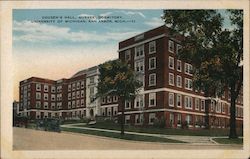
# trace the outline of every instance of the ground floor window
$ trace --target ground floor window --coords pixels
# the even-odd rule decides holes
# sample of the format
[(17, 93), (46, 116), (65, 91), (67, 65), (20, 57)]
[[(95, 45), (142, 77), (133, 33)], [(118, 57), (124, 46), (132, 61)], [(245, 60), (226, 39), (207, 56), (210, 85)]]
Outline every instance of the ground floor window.
[(192, 116), (190, 115), (186, 115), (186, 121), (188, 125), (191, 125), (192, 123)]
[(130, 122), (130, 115), (126, 115), (125, 118), (125, 124), (129, 124)]
[(149, 113), (149, 124), (152, 124), (150, 125), (154, 124), (155, 118), (156, 118), (155, 113)]

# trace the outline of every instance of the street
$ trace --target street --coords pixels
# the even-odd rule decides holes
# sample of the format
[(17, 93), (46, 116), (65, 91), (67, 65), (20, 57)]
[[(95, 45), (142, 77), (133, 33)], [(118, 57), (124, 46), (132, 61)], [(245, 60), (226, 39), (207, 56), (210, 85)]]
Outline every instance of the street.
[(102, 137), (95, 136), (75, 133), (62, 132), (60, 133), (35, 130), (22, 128), (18, 128), (14, 127), (13, 130), (13, 150), (158, 150), (181, 149), (195, 149), (193, 150), (202, 149), (238, 149), (236, 150), (242, 149), (242, 145), (227, 145), (205, 144), (187, 144), (159, 143), (141, 142), (133, 141), (129, 141), (117, 139)]

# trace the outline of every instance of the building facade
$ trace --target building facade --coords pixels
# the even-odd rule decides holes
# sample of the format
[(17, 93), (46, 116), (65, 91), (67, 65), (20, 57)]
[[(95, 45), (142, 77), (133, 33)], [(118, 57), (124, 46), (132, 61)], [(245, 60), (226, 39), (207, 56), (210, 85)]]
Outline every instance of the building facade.
[[(224, 128), (229, 126), (230, 110), (230, 93), (226, 90), (221, 98), (208, 98), (204, 96), (204, 92), (196, 90), (195, 91), (192, 85), (192, 64), (179, 60), (177, 57), (178, 52), (181, 48), (180, 41), (169, 36), (169, 29), (165, 26), (159, 27), (123, 41), (119, 43), (119, 59), (127, 63), (138, 75), (138, 79), (143, 82), (143, 87), (134, 101), (125, 101), (125, 123), (129, 124), (140, 125), (144, 124), (149, 125), (155, 124), (157, 121), (164, 120), (166, 123), (166, 127), (171, 127), (175, 128), (185, 126), (183, 125), (193, 128), (202, 128), (206, 126)], [(242, 125), (243, 111), (243, 95), (241, 91), (236, 104), (236, 117), (238, 125)]]

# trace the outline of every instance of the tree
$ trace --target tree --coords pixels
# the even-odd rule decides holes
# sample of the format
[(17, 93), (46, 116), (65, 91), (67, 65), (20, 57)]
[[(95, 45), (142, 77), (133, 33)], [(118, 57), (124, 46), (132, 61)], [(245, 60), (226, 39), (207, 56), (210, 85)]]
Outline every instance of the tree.
[(125, 117), (124, 115), (125, 101), (128, 101), (134, 98), (138, 92), (138, 88), (141, 87), (141, 82), (137, 80), (134, 71), (130, 68), (129, 68), (127, 64), (119, 60), (115, 60), (113, 61), (109, 61), (99, 65), (99, 73), (100, 71), (98, 86), (97, 85), (98, 91), (97, 96), (100, 97), (104, 97), (109, 95), (114, 96), (118, 96), (118, 97), (121, 110), (120, 118), (119, 116), (121, 127), (121, 135), (124, 135), (124, 123)]
[(220, 97), (227, 88), (231, 95), (230, 120), (230, 129), (229, 138), (237, 138), (236, 130), (235, 103), (243, 84), (243, 69), (240, 63), (243, 58), (243, 10), (229, 10), (225, 13), (231, 14), (230, 18), (232, 26), (230, 30), (223, 27), (223, 20), (222, 13), (217, 10), (164, 10), (163, 20), (165, 21), (166, 25), (171, 28), (170, 34), (177, 38), (181, 35), (182, 39), (181, 38), (182, 49), (178, 56), (183, 60), (192, 63), (194, 68), (193, 73), (194, 88), (204, 91), (206, 97)]

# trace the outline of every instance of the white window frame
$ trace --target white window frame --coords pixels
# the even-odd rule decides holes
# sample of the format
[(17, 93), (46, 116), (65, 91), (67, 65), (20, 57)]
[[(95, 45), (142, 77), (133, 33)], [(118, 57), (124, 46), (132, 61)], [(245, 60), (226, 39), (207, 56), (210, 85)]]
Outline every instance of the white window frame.
[(44, 92), (48, 92), (49, 90), (49, 86), (46, 84), (44, 84)]
[(178, 54), (180, 49), (182, 49), (182, 46), (179, 44), (177, 44), (176, 47), (176, 54)]
[[(174, 107), (174, 93), (169, 92), (169, 98), (168, 99), (169, 107)], [(173, 102), (170, 102), (171, 101)]]
[(36, 91), (41, 91), (41, 84), (38, 84), (37, 82), (36, 87)]
[(43, 102), (43, 107), (44, 109), (48, 109), (48, 102)]
[(185, 105), (184, 103), (185, 106), (185, 109), (193, 109), (193, 102), (192, 97), (188, 96), (185, 96), (185, 102), (184, 100)]
[(195, 110), (200, 110), (200, 99), (199, 98), (195, 98)]
[(190, 90), (194, 89), (193, 88), (192, 79), (186, 78), (185, 79), (185, 89)]
[[(175, 70), (174, 69), (174, 57), (170, 56), (169, 57), (169, 65), (168, 63), (169, 69)], [(170, 65), (172, 62), (172, 66)]]
[(44, 100), (47, 101), (49, 100), (49, 97), (48, 93), (44, 93)]
[[(174, 86), (174, 80), (175, 82), (174, 78), (174, 74), (173, 73), (169, 73), (169, 85)], [(172, 83), (171, 81), (172, 78)]]
[[(136, 97), (134, 101), (134, 108), (143, 108), (144, 106), (144, 96), (143, 95), (140, 95), (136, 96)], [(137, 103), (139, 103), (139, 106), (137, 106)]]
[[(144, 60), (138, 60), (137, 62), (136, 60), (134, 65), (135, 67), (134, 66), (135, 72), (140, 72), (144, 73), (145, 67)], [(139, 67), (139, 71), (138, 69)]]
[[(176, 65), (176, 69), (178, 72), (182, 72), (182, 64), (181, 60), (177, 60)], [(180, 69), (178, 69), (178, 66), (180, 66)]]
[[(152, 54), (156, 52), (156, 42), (155, 41), (151, 41), (150, 43), (149, 41), (149, 54)], [(152, 51), (151, 52), (151, 47), (155, 49)]]
[[(156, 68), (156, 57), (153, 57), (149, 58), (149, 70), (157, 69)], [(153, 67), (151, 67), (152, 62), (153, 60)]]
[[(156, 73), (151, 73), (153, 74), (149, 74), (149, 86), (156, 86)], [(154, 77), (153, 79), (154, 79), (152, 84), (151, 78)]]
[[(176, 106), (180, 108), (182, 107), (182, 95), (180, 94), (176, 94)], [(180, 102), (180, 105), (178, 105), (178, 102)]]
[(154, 119), (156, 119), (156, 114), (154, 113), (149, 113), (149, 125), (153, 125), (154, 124), (154, 120), (152, 123), (151, 120), (152, 119), (156, 120)]
[(191, 76), (194, 74), (192, 74), (193, 66), (191, 64), (185, 63), (185, 67), (184, 70), (185, 74), (187, 74)]
[(36, 98), (37, 100), (41, 100), (41, 93), (40, 92), (36, 92)]
[[(135, 47), (135, 54), (134, 59), (136, 59), (144, 57), (145, 52), (144, 49), (144, 44), (140, 45)], [(137, 55), (137, 51), (140, 50), (138, 51), (142, 51), (142, 56), (140, 52), (139, 53), (139, 55)]]
[[(131, 102), (129, 101), (125, 101), (125, 109), (131, 109)], [(129, 106), (127, 108), (127, 103)]]
[[(129, 123), (131, 122), (130, 119), (130, 115), (125, 115), (125, 125), (131, 124)], [(129, 122), (127, 122), (128, 120)]]
[[(149, 107), (153, 107), (156, 106), (156, 92), (152, 93), (149, 93)], [(152, 100), (154, 100), (154, 104), (152, 106), (151, 101)]]
[[(172, 53), (174, 53), (174, 41), (170, 40), (168, 42), (168, 51)], [(173, 48), (171, 50), (171, 44)]]
[(72, 108), (71, 107), (71, 102), (69, 100), (68, 105), (68, 109)]
[(56, 92), (56, 87), (55, 86), (51, 86), (51, 92), (54, 93)]
[[(177, 87), (182, 88), (182, 77), (179, 75), (177, 75), (176, 80), (176, 85)], [(178, 80), (179, 78), (180, 80)], [(179, 83), (177, 82), (179, 81)]]
[[(129, 49), (125, 51), (125, 61), (127, 61), (131, 60), (131, 50)], [(127, 58), (128, 57), (130, 58)]]
[(201, 106), (200, 104), (201, 108), (201, 111), (205, 111), (205, 100), (201, 99)]

